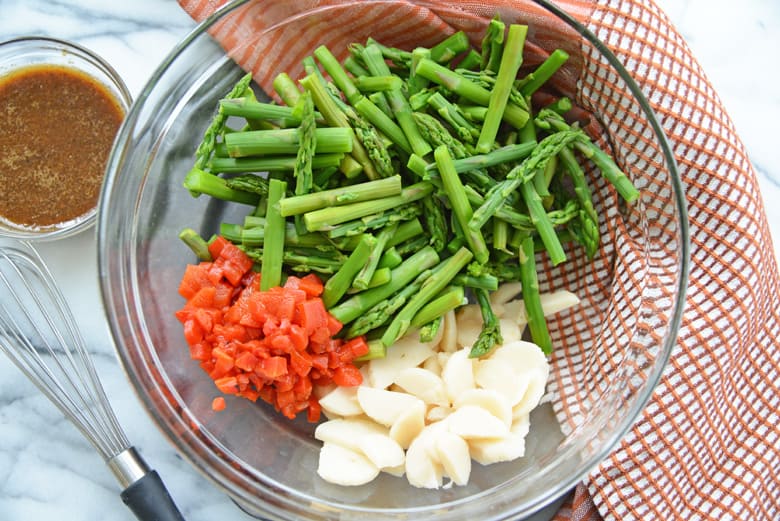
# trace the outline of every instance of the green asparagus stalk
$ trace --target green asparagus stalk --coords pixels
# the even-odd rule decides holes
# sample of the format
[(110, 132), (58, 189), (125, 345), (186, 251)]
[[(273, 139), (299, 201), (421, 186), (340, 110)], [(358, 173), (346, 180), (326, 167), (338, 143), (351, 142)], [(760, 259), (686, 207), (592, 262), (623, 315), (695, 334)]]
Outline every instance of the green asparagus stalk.
[(418, 328), (423, 326), (442, 316), (448, 312), (457, 308), (463, 305), (467, 302), (463, 286), (454, 285), (446, 288), (436, 297), (422, 307), (419, 312), (415, 315), (411, 323), (411, 327)]
[(181, 230), (179, 237), (193, 252), (200, 261), (211, 261), (212, 257), (208, 247), (208, 243), (194, 230), (188, 227)]
[(304, 213), (304, 221), (309, 231), (326, 231), (333, 226), (400, 206), (419, 200), (431, 193), (434, 186), (427, 182), (420, 182), (403, 188), (399, 195), (388, 197), (378, 200), (365, 201), (343, 205), (338, 207), (329, 207)]
[(364, 263), (352, 282), (352, 287), (359, 290), (363, 290), (367, 289), (376, 270), (380, 259), (389, 239), (396, 231), (398, 226), (396, 222), (380, 230), (376, 237), (376, 242), (369, 252), (364, 258)]
[[(599, 169), (604, 177), (612, 184), (623, 199), (630, 203), (638, 199), (640, 194), (625, 174), (616, 164), (613, 158), (602, 150), (583, 133), (584, 139), (575, 140), (571, 144), (580, 151), (584, 156), (592, 161)], [(553, 111), (542, 109), (536, 119), (537, 123), (556, 129), (558, 133), (572, 130), (561, 115)]]
[[(242, 97), (244, 98), (223, 99), (219, 101), (220, 110), (225, 114), (229, 116), (243, 117), (249, 119), (254, 119), (271, 120), (283, 127), (290, 127), (300, 125), (300, 118), (294, 113), (293, 106), (281, 105), (261, 102), (252, 98)], [(314, 118), (321, 119), (321, 115), (316, 113)]]
[[(443, 64), (449, 62), (458, 55), (470, 49), (470, 42), (464, 31), (457, 31), (435, 45), (429, 49), (430, 59), (438, 63)], [(412, 60), (415, 58), (412, 52)]]
[(538, 169), (543, 169), (548, 161), (557, 154), (563, 148), (574, 142), (587, 139), (586, 135), (580, 130), (568, 129), (568, 130), (556, 132), (544, 138), (534, 149), (529, 157), (511, 170), (506, 179), (494, 187), (486, 196), (483, 205), (475, 211), (468, 227), (474, 229), (481, 229), (490, 217), (492, 217), (505, 200), (513, 194), (522, 184), (531, 179)]
[(395, 343), (409, 328), (414, 317), (424, 305), (447, 286), (462, 268), (466, 266), (473, 256), (467, 248), (461, 248), (454, 255), (443, 261), (435, 268), (433, 273), (422, 285), (419, 290), (394, 317), (381, 338), (383, 343), (388, 347)]
[(584, 172), (576, 159), (573, 152), (569, 148), (565, 148), (561, 150), (559, 157), (563, 166), (566, 170), (573, 184), (575, 193), (579, 202), (580, 209), (579, 216), (582, 228), (581, 239), (586, 252), (589, 258), (593, 258), (598, 250), (600, 240), (599, 237), (598, 216), (593, 205), (591, 192), (586, 180)]
[(195, 167), (189, 171), (184, 180), (183, 185), (192, 195), (197, 196), (203, 194), (222, 200), (235, 202), (255, 206), (260, 198), (256, 193), (242, 191), (229, 188), (226, 184), (225, 179)]
[(312, 99), (310, 93), (306, 92), (300, 98), (302, 105), (302, 115), (300, 127), (297, 129), (299, 135), (298, 139), (299, 143), (294, 171), (294, 176), (296, 180), (295, 194), (299, 196), (310, 193), (313, 187), (313, 158), (315, 151), (319, 145)]
[[(426, 113), (420, 112), (414, 112), (413, 117), (424, 139), (435, 147), (442, 145), (446, 145), (450, 153), (453, 158), (464, 158), (469, 154), (465, 145), (453, 137), (450, 133), (438, 119)], [(413, 153), (410, 157), (410, 162), (412, 157), (421, 159), (421, 156)]]
[(429, 237), (429, 244), (438, 252), (443, 251), (446, 246), (447, 240), (447, 226), (446, 217), (441, 204), (435, 196), (432, 195), (422, 200), (423, 210), (423, 215)]
[[(317, 74), (310, 74), (300, 80), (302, 87), (311, 93), (314, 104), (318, 108), (324, 119), (331, 127), (351, 128), (345, 115), (327, 91), (326, 87)], [(353, 178), (364, 171), (370, 180), (378, 177), (370, 160), (362, 145), (353, 132), (353, 143), (351, 155), (345, 157), (340, 166), (343, 173), (349, 178)]]
[(383, 358), (386, 356), (386, 346), (378, 339), (371, 339), (373, 340), (368, 340), (369, 352), (362, 356), (354, 360), (360, 362)]
[(526, 182), (521, 184), (520, 189), (529, 211), (530, 216), (549, 254), (551, 262), (556, 265), (566, 260), (566, 255), (555, 231), (552, 223), (546, 213), (540, 197), (535, 188), (533, 182)]
[[(416, 68), (418, 74), (475, 103), (486, 106), (490, 104), (490, 91), (467, 79), (458, 73), (440, 65), (429, 59), (422, 59)], [(522, 108), (510, 103), (506, 107), (503, 117), (509, 124), (518, 129), (522, 128), (529, 119), (529, 113)]]
[(425, 247), (405, 260), (391, 272), (391, 281), (384, 285), (357, 293), (348, 299), (329, 309), (330, 313), (343, 324), (348, 324), (367, 312), (372, 307), (404, 288), (422, 272), (436, 265), (439, 261), (439, 257), (433, 248)]
[(493, 311), (490, 303), (489, 294), (485, 289), (478, 288), (474, 290), (480, 309), (483, 321), (483, 325), (479, 335), (472, 347), (469, 354), (469, 358), (478, 358), (489, 354), (495, 346), (501, 344), (503, 341), (500, 328), (500, 321)]
[(428, 343), (433, 341), (437, 336), (438, 332), (441, 328), (443, 324), (444, 317), (441, 316), (419, 328), (419, 336), (420, 342)]
[(431, 106), (439, 115), (443, 119), (455, 130), (459, 138), (467, 143), (471, 143), (478, 139), (479, 133), (479, 129), (468, 120), (462, 113), (457, 105), (453, 104), (449, 101), (440, 93), (434, 91), (427, 99), (427, 104)]
[(473, 49), (470, 49), (458, 65), (458, 69), (469, 70), (473, 70), (479, 68), (481, 64), (481, 53), (480, 53)]
[[(412, 117), (412, 111), (407, 101), (400, 88), (387, 91), (385, 95), (398, 123), (407, 139), (413, 152), (419, 155), (423, 156), (431, 151), (431, 147), (422, 137)], [(363, 55), (367, 67), (374, 76), (385, 76), (390, 75), (390, 71), (386, 63), (382, 54), (382, 50), (376, 45), (369, 45), (365, 47)]]
[(378, 270), (385, 268), (392, 269), (396, 267), (402, 263), (403, 259), (394, 246), (392, 246), (385, 251), (380, 259), (379, 263), (377, 267)]
[(352, 285), (355, 276), (363, 266), (367, 257), (377, 242), (376, 238), (367, 234), (362, 236), (361, 240), (358, 245), (335, 274), (325, 283), (322, 298), (324, 304), (326, 308), (330, 308), (336, 304)]
[[(457, 173), (464, 173), (472, 170), (485, 169), (501, 164), (517, 161), (528, 157), (536, 147), (536, 143), (520, 143), (497, 148), (485, 154), (472, 155), (464, 158), (454, 158), (453, 163)], [(437, 173), (437, 168), (436, 163), (427, 163), (425, 171), (429, 174)]]
[(288, 197), (280, 201), (280, 212), (284, 217), (302, 214), (321, 209), (400, 195), (402, 191), (402, 182), (400, 176), (396, 175), (391, 177), (349, 185), (337, 188)]
[(510, 24), (507, 39), (504, 47), (496, 81), (490, 94), (487, 114), (482, 126), (476, 147), (476, 151), (480, 153), (488, 153), (493, 147), (496, 137), (507, 103), (512, 86), (523, 60), (523, 50), (528, 28), (526, 25)]
[(268, 194), (268, 180), (260, 175), (246, 173), (233, 177), (225, 178), (225, 184), (228, 188), (253, 193), (263, 196)]
[[(217, 141), (217, 137), (222, 134), (228, 117), (223, 111), (219, 110), (204, 133), (203, 139), (196, 149), (194, 168), (201, 170), (205, 168), (214, 151)], [(245, 95), (250, 86), (252, 79), (251, 73), (247, 73), (235, 84), (233, 88), (226, 96), (227, 99), (240, 97)]]
[(528, 325), (533, 342), (537, 344), (545, 354), (549, 355), (552, 351), (552, 344), (542, 308), (539, 290), (537, 271), (535, 259), (533, 239), (529, 237), (522, 241), (519, 255), (520, 273), (520, 278), (523, 298)]
[(460, 273), (455, 278), (453, 282), (458, 285), (470, 288), (480, 288), (489, 291), (495, 291), (498, 289), (499, 281), (497, 277), (489, 273), (485, 273), (478, 275), (471, 275), (464, 273)]
[(396, 293), (384, 300), (380, 301), (351, 323), (346, 335), (349, 338), (362, 335), (381, 327), (391, 320), (398, 310), (402, 308), (411, 297), (419, 291), (424, 281), (428, 279), (434, 271), (430, 269), (426, 269), (417, 276), (414, 281), (402, 288)]
[(538, 90), (543, 84), (547, 82), (558, 69), (568, 60), (569, 56), (563, 49), (555, 49), (536, 69), (527, 76), (520, 87), (520, 90), (523, 95), (529, 96)]
[[(264, 155), (296, 154), (301, 145), (299, 132), (297, 128), (285, 129), (248, 131), (232, 133), (224, 137), (230, 157), (240, 157)], [(347, 153), (353, 150), (354, 134), (351, 128), (339, 127), (325, 127), (314, 130), (316, 138), (317, 153)]]
[[(365, 47), (370, 46), (378, 47), (381, 51), (383, 57), (391, 62), (397, 68), (408, 71), (412, 60), (412, 55), (410, 51), (403, 50), (398, 48), (387, 46), (370, 37), (366, 41), (366, 45), (361, 47), (359, 46), (355, 46), (355, 50), (360, 52), (363, 57), (363, 62), (365, 65)], [(367, 63), (366, 67), (370, 70)]]
[(429, 80), (418, 75), (417, 76), (416, 69), (417, 65), (422, 58), (430, 58), (431, 51), (427, 48), (421, 47), (417, 47), (412, 52), (412, 60), (410, 66), (409, 76), (406, 82), (406, 95), (410, 101), (410, 106), (413, 111), (417, 110), (411, 103), (411, 97), (426, 88), (429, 84)]
[(285, 195), (287, 183), (277, 179), (270, 179), (269, 184), (269, 190), (266, 214), (266, 222), (264, 230), (264, 243), (261, 270), (260, 289), (264, 291), (281, 284), (285, 236), (285, 222), (278, 209), (278, 203)]
[(378, 132), (377, 128), (360, 115), (351, 107), (347, 107), (345, 110), (348, 120), (360, 142), (362, 143), (377, 172), (378, 176), (383, 178), (392, 176), (396, 173), (388, 147), (393, 142), (389, 142)]
[[(280, 172), (293, 171), (297, 160), (296, 156), (291, 155), (287, 156), (259, 157), (231, 158), (228, 157), (222, 158), (213, 157), (210, 161), (208, 166), (212, 173), (274, 172)], [(345, 156), (342, 152), (337, 154), (315, 154), (312, 160), (312, 169), (320, 169), (332, 167), (338, 167)]]
[(453, 212), (462, 230), (469, 248), (478, 262), (486, 262), (489, 256), (489, 252), (483, 236), (479, 229), (471, 229), (468, 225), (473, 213), (461, 181), (456, 172), (450, 154), (445, 146), (439, 146), (434, 150), (434, 155), (442, 181), (443, 186)]
[(489, 71), (498, 72), (502, 56), (506, 25), (496, 15), (490, 22), (487, 27), (481, 43), (481, 69)]
[(403, 82), (398, 76), (392, 75), (385, 75), (383, 76), (359, 76), (354, 79), (354, 84), (360, 92), (364, 93), (383, 92), (396, 89), (401, 89), (403, 86)]
[(407, 153), (412, 153), (412, 148), (405, 134), (399, 125), (394, 121), (381, 109), (373, 102), (369, 98), (361, 97), (354, 105), (355, 110), (373, 124), (395, 144)]
[(292, 107), (297, 104), (301, 93), (295, 83), (286, 72), (282, 72), (275, 77), (272, 85), (275, 91), (287, 106)]
[(387, 210), (348, 221), (331, 227), (327, 227), (326, 233), (329, 238), (336, 239), (343, 237), (351, 237), (368, 231), (377, 230), (396, 222), (400, 223), (414, 219), (421, 213), (420, 205), (410, 203)]

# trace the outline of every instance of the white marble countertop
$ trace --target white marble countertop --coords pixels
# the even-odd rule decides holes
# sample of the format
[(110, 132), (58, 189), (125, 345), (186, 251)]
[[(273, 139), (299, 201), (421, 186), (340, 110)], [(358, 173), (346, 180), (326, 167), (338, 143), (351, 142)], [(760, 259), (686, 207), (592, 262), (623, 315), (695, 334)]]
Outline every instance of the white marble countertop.
[[(5, 357), (0, 356), (0, 520), (37, 519), (127, 521), (134, 517), (122, 504), (113, 477), (89, 444)], [(657, 0), (686, 38), (728, 110), (758, 172), (764, 201), (780, 200), (780, 156), (769, 125), (780, 120), (780, 74), (774, 66), (776, 49), (780, 48), (780, 4), (769, 0), (746, 0), (737, 7), (730, 0)], [(97, 285), (94, 229), (65, 240), (39, 246), (73, 309), (88, 345), (97, 353), (95, 362), (114, 408), (129, 437), (150, 464), (158, 470), (188, 520), (249, 519), (225, 495), (184, 461), (156, 428), (131, 389), (114, 354)], [(174, 45), (196, 26), (174, 0), (136, 0), (123, 2), (95, 0), (0, 0), (0, 41), (23, 35), (44, 35), (76, 41), (96, 51), (116, 68), (135, 96), (156, 67)], [(766, 208), (775, 243), (775, 252), (780, 251), (780, 205), (768, 204)]]

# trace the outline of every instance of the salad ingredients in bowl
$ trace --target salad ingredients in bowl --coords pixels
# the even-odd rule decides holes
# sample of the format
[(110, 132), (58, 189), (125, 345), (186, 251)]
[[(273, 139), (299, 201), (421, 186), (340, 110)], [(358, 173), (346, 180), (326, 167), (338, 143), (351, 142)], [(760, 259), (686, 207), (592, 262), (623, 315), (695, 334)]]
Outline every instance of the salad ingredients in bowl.
[[(220, 222), (220, 232), (207, 239), (188, 226), (178, 235), (202, 261), (187, 267), (178, 292), (188, 301), (178, 313), (191, 354), (223, 394), (264, 401), (291, 420), (300, 412), (317, 423), (323, 408), (329, 420), (318, 426), (313, 436), (323, 442), (317, 471), (325, 480), (343, 485), (364, 485), (383, 471), (403, 477), (416, 487), (439, 488), (445, 476), (461, 486), (468, 482), (472, 457), (484, 465), (522, 457), (530, 412), (543, 396), (552, 346), (536, 272), (536, 254), (544, 251), (554, 266), (566, 260), (565, 246), (583, 248), (591, 258), (599, 249), (598, 220), (585, 171), (598, 170), (628, 204), (640, 194), (610, 156), (596, 145), (571, 115), (572, 102), (562, 95), (533, 99), (569, 56), (559, 48), (528, 74), (519, 75), (528, 26), (504, 23), (497, 17), (491, 21), (477, 50), (461, 30), (432, 47), (404, 51), (371, 39), (350, 44), (348, 57), (341, 62), (322, 44), (304, 59), (305, 76), (294, 80), (284, 71), (272, 80), (279, 101), (259, 102), (248, 73), (221, 99), (183, 185), (193, 196), (209, 196), (247, 208), (242, 222)], [(213, 408), (223, 410), (224, 397), (216, 397)], [(512, 290), (522, 298), (502, 302)], [(526, 324), (532, 344), (521, 339)]]
[[(569, 490), (615, 447), (647, 400), (674, 342), (685, 276), (685, 212), (672, 154), (640, 90), (595, 36), (544, 2), (518, 2), (497, 12), (472, 11), (467, 5), (403, 1), (299, 3), (236, 1), (208, 19), (161, 65), (128, 115), (109, 162), (98, 221), (100, 281), (111, 330), (128, 377), (149, 412), (180, 453), (254, 516), (284, 519), (465, 519), (505, 519), (529, 515)], [(474, 417), (495, 419), (493, 437), (463, 430)], [(359, 478), (332, 474), (342, 457), (358, 462)], [(345, 444), (344, 422), (378, 443)], [(512, 71), (517, 64), (516, 42), (522, 42), (522, 60), (511, 82), (501, 73), (504, 55)], [(514, 443), (478, 448), (478, 441), (505, 436)], [(416, 359), (398, 372), (387, 370), (398, 357)], [(409, 405), (405, 424), (394, 413), (401, 402)], [(506, 362), (527, 358), (522, 371)]]

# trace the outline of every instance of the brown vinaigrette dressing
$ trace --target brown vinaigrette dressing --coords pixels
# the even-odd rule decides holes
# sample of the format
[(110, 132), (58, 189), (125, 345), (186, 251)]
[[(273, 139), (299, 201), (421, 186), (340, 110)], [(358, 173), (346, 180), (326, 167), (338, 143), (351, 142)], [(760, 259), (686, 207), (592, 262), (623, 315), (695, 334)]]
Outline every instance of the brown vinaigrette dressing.
[(44, 227), (72, 220), (86, 213), (96, 205), (111, 147), (124, 115), (121, 105), (105, 87), (81, 72), (64, 66), (36, 65), (19, 69), (0, 79), (0, 218), (25, 227)]

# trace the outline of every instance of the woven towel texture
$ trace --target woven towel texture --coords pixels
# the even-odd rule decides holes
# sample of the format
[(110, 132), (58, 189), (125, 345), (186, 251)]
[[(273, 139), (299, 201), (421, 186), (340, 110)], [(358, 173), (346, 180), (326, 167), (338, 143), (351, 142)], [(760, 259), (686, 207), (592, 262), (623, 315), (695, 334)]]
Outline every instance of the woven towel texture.
[[(555, 3), (589, 28), (614, 52), (643, 89), (666, 132), (679, 167), (687, 198), (691, 244), (691, 263), (685, 310), (675, 350), (651, 399), (628, 434), (576, 490), (558, 514), (556, 520), (635, 519), (731, 519), (772, 520), (780, 518), (777, 498), (780, 494), (780, 391), (780, 286), (777, 265), (755, 173), (729, 117), (684, 40), (652, 0), (562, 0)], [(337, 50), (369, 36), (399, 46), (430, 45), (457, 26), (479, 42), (485, 23), (497, 13), (510, 20), (516, 4), (507, 0), (488, 2), (427, 1), (425, 9), (411, 2), (378, 1), (367, 2), (348, 18), (359, 21), (326, 35), (308, 33), (297, 26), (275, 34), (274, 41), (243, 45), (256, 38), (259, 15), (267, 26), (324, 1), (257, 3), (242, 12), (242, 19), (216, 26), (212, 34), (269, 93), (273, 72), (283, 70), (299, 76), (301, 59), (320, 43)], [(616, 326), (589, 338), (580, 346), (566, 346), (553, 361), (555, 369), (549, 388), (557, 396), (556, 411), (573, 429), (579, 422), (578, 406), (585, 410), (605, 377), (594, 373), (583, 379), (582, 371), (619, 362), (615, 358), (593, 359), (592, 344), (608, 346), (622, 337), (621, 314), (631, 310), (614, 309)], [(593, 111), (611, 99), (605, 90), (609, 77), (595, 85), (582, 80), (582, 68), (594, 65), (578, 48), (567, 48), (573, 58), (555, 86)], [(531, 27), (528, 63), (540, 60), (549, 49), (578, 41), (565, 25), (539, 7), (523, 17)], [(586, 272), (547, 271), (541, 285), (552, 287), (561, 279), (579, 285), (574, 292), (598, 285), (615, 256), (619, 265), (635, 266), (631, 244), (623, 244), (605, 252)], [(196, 21), (202, 20), (222, 3), (210, 0), (178, 0)], [(656, 272), (626, 273), (622, 286), (630, 303), (632, 285), (641, 285), (646, 277), (664, 278), (664, 265)], [(618, 159), (629, 159), (629, 149), (647, 141), (624, 131), (615, 143)], [(601, 224), (610, 246), (626, 225), (616, 213)], [(650, 188), (654, 170), (661, 171), (648, 152), (644, 183)], [(596, 187), (596, 195), (606, 207), (613, 195), (605, 184)], [(568, 316), (552, 326), (561, 341)], [(279, 41), (289, 42), (282, 53), (273, 47)]]

